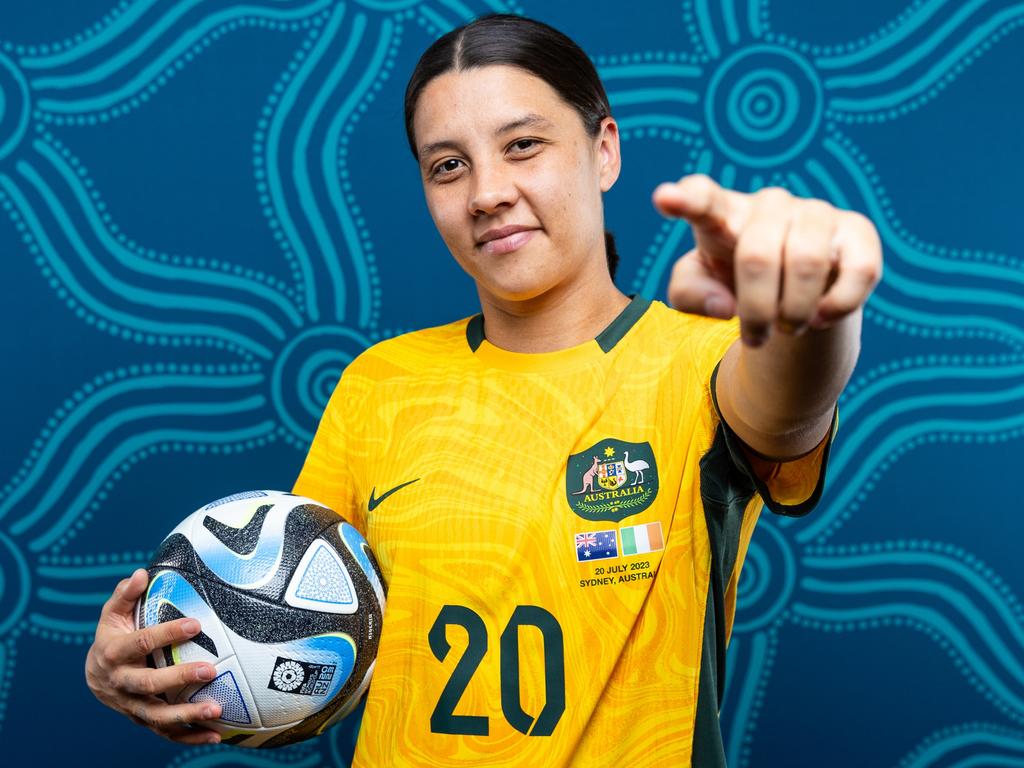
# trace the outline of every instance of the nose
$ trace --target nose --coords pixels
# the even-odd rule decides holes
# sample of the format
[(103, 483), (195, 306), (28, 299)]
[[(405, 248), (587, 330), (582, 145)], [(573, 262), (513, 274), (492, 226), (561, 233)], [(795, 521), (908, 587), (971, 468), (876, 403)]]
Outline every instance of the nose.
[(518, 199), (519, 192), (510, 169), (502, 162), (485, 162), (476, 164), (472, 172), (468, 206), (471, 215), (487, 215), (495, 213), (505, 207), (512, 207)]

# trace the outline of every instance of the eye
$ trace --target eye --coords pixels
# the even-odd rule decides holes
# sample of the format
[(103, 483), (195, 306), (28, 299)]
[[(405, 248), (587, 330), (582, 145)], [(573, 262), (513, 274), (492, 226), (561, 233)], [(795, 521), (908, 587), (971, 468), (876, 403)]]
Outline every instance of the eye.
[(435, 179), (451, 175), (458, 170), (462, 161), (456, 158), (449, 158), (437, 164), (430, 172), (430, 178)]
[(523, 138), (515, 141), (510, 145), (510, 149), (520, 154), (531, 151), (541, 144), (540, 140), (529, 138)]

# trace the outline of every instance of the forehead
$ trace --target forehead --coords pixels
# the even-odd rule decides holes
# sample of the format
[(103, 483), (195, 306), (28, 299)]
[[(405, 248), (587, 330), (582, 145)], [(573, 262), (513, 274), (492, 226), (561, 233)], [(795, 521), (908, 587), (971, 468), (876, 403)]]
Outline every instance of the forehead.
[(502, 65), (493, 65), (460, 71), (449, 71), (431, 80), (420, 94), (413, 123), (417, 146), (440, 141), (461, 141), (476, 135), (489, 135), (496, 129), (527, 114), (539, 115), (559, 127), (582, 129), (582, 122), (575, 110), (544, 80), (519, 68)]

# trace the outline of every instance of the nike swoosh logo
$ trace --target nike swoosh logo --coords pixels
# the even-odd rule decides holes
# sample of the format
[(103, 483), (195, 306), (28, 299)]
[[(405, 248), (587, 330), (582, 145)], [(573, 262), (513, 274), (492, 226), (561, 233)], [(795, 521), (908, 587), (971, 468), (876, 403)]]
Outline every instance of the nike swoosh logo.
[(398, 485), (385, 492), (379, 497), (375, 498), (375, 486), (371, 491), (370, 498), (368, 502), (368, 511), (373, 511), (376, 507), (390, 496), (399, 490), (413, 483), (417, 482), (420, 478), (417, 478)]

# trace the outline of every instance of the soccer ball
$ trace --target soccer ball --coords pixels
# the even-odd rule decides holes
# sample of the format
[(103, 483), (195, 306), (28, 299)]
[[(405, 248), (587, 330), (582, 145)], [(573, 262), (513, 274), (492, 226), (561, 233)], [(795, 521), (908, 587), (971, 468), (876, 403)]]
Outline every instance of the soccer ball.
[(200, 620), (201, 633), (185, 644), (166, 647), (152, 654), (150, 661), (157, 668), (202, 660), (215, 664), (217, 673), (213, 681), (188, 685), (165, 695), (169, 703), (216, 701), (222, 706), (221, 718), (213, 724), (225, 743), (248, 747), (276, 747), (313, 737), (353, 711), (368, 686), (376, 654), (386, 599), (382, 575), (364, 538), (333, 511), (307, 498), (277, 491), (248, 491), (214, 501), (190, 515), (164, 539), (148, 568), (150, 584), (135, 609), (139, 629), (186, 616)]

